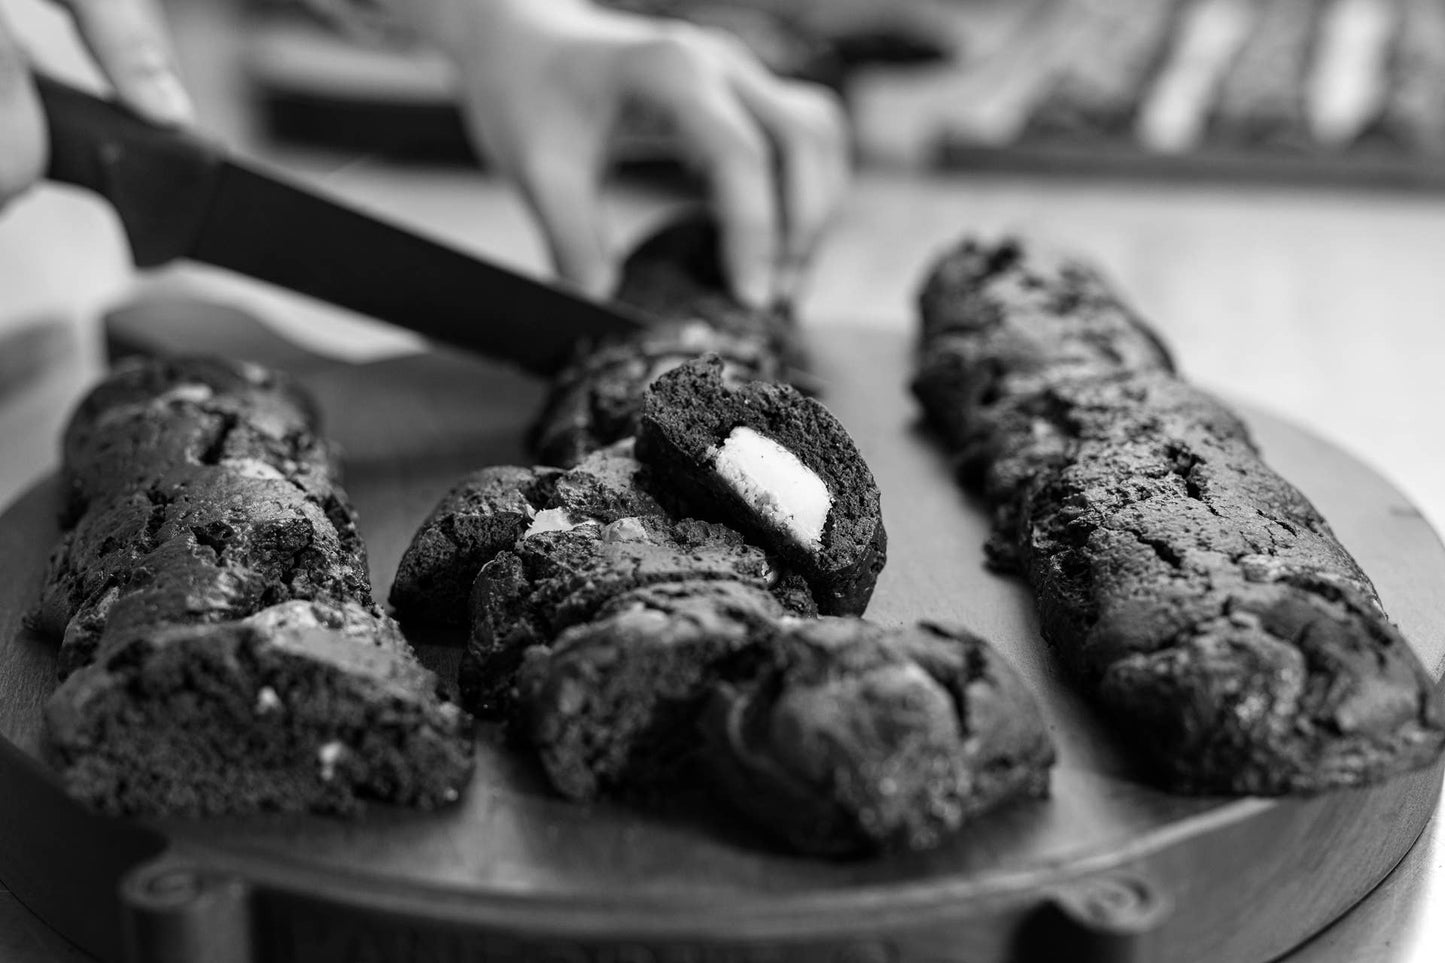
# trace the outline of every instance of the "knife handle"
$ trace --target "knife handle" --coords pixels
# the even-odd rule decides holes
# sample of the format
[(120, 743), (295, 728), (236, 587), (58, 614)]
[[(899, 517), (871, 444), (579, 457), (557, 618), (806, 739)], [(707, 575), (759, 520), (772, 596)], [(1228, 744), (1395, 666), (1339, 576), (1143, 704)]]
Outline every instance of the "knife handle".
[(89, 189), (106, 198), (116, 210), (130, 242), (134, 262), (141, 267), (159, 265), (185, 255), (193, 249), (223, 169), (225, 151), (218, 144), (184, 131), (152, 125), (114, 102), (95, 97), (39, 73), (35, 80), (50, 132), (48, 179)]

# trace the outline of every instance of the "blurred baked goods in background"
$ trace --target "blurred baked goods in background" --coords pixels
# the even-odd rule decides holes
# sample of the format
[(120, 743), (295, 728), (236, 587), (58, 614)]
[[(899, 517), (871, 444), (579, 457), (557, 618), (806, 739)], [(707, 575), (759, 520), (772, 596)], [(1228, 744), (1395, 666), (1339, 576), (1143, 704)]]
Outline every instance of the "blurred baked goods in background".
[[(714, 26), (737, 36), (776, 73), (824, 83), (841, 93), (852, 116), (862, 163), (919, 169), (1024, 170), (1070, 174), (1107, 173), (1445, 184), (1439, 161), (1445, 154), (1445, 4), (1438, 0), (902, 0), (885, 4), (853, 0), (604, 0), (619, 8)], [(470, 162), (473, 156), (451, 96), (448, 67), (440, 57), (400, 35), (338, 30), (290, 0), (252, 0), (245, 69), (266, 132), (280, 140), (410, 160)], [(623, 123), (615, 152), (630, 164), (674, 161), (677, 155), (665, 125), (639, 109)]]
[(989, 50), (972, 49), (940, 69), (872, 79), (854, 89), (854, 118), (871, 157), (950, 167), (1204, 175), (1445, 184), (1438, 161), (1445, 156), (1445, 5), (1436, 0), (1042, 0), (1014, 5), (1013, 19)]

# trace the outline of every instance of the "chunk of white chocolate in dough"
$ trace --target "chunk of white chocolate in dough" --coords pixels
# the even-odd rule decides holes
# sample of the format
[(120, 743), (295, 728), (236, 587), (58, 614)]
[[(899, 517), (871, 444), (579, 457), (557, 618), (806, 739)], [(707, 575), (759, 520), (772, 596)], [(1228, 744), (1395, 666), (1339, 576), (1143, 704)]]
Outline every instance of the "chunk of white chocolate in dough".
[(825, 481), (788, 449), (774, 440), (746, 426), (739, 426), (732, 431), (722, 445), (712, 453), (713, 467), (722, 481), (767, 521), (787, 532), (796, 543), (809, 550), (819, 550), (832, 500)]
[(596, 519), (575, 517), (563, 508), (553, 508), (537, 512), (531, 524), (523, 534), (524, 538), (545, 532), (558, 531), (569, 531), (586, 524), (597, 524)]

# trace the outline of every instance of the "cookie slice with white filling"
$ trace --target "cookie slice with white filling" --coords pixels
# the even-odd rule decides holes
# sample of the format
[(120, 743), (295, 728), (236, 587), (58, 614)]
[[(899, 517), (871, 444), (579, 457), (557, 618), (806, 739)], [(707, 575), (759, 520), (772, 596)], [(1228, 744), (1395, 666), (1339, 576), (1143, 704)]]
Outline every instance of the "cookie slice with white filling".
[(687, 513), (724, 522), (777, 555), (807, 579), (822, 613), (835, 615), (862, 614), (887, 556), (878, 487), (847, 431), (825, 407), (784, 384), (757, 382), (735, 385), (724, 380), (721, 361), (711, 356), (681, 366), (658, 380), (645, 396), (636, 448), (638, 459), (652, 468), (659, 483), (674, 491)]

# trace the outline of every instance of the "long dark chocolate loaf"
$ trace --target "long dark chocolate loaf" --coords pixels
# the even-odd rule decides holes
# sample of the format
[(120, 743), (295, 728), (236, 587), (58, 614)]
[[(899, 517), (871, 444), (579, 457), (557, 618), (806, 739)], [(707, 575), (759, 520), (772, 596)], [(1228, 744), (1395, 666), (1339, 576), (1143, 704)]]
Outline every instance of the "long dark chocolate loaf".
[(1445, 713), (1434, 684), (1403, 637), (1381, 610), (1373, 586), (1307, 499), (1263, 462), (1243, 423), (1216, 400), (1179, 379), (1154, 334), (1084, 265), (1036, 256), (1014, 240), (992, 245), (967, 240), (938, 264), (921, 295), (923, 335), (914, 390), (947, 445), (958, 454), (962, 482), (985, 497), (995, 516), (989, 558), (999, 567), (1025, 575), (1035, 591), (1045, 637), (1124, 735), (1142, 749), (1169, 786), (1180, 791), (1279, 794), (1372, 782), (1435, 761), (1445, 741)]
[(208, 359), (127, 361), (81, 403), (65, 434), (65, 470), (75, 519), (57, 547), (32, 624), (59, 641), (63, 683), (47, 703), (50, 743), (71, 793), (106, 811), (174, 814), (290, 810), (347, 811), (370, 799), (428, 807), (456, 800), (473, 765), (468, 718), (438, 696), (437, 678), (418, 664), (395, 624), (372, 603), (366, 556), (329, 447), (315, 434), (316, 416), (308, 399), (281, 377), (258, 367)]

